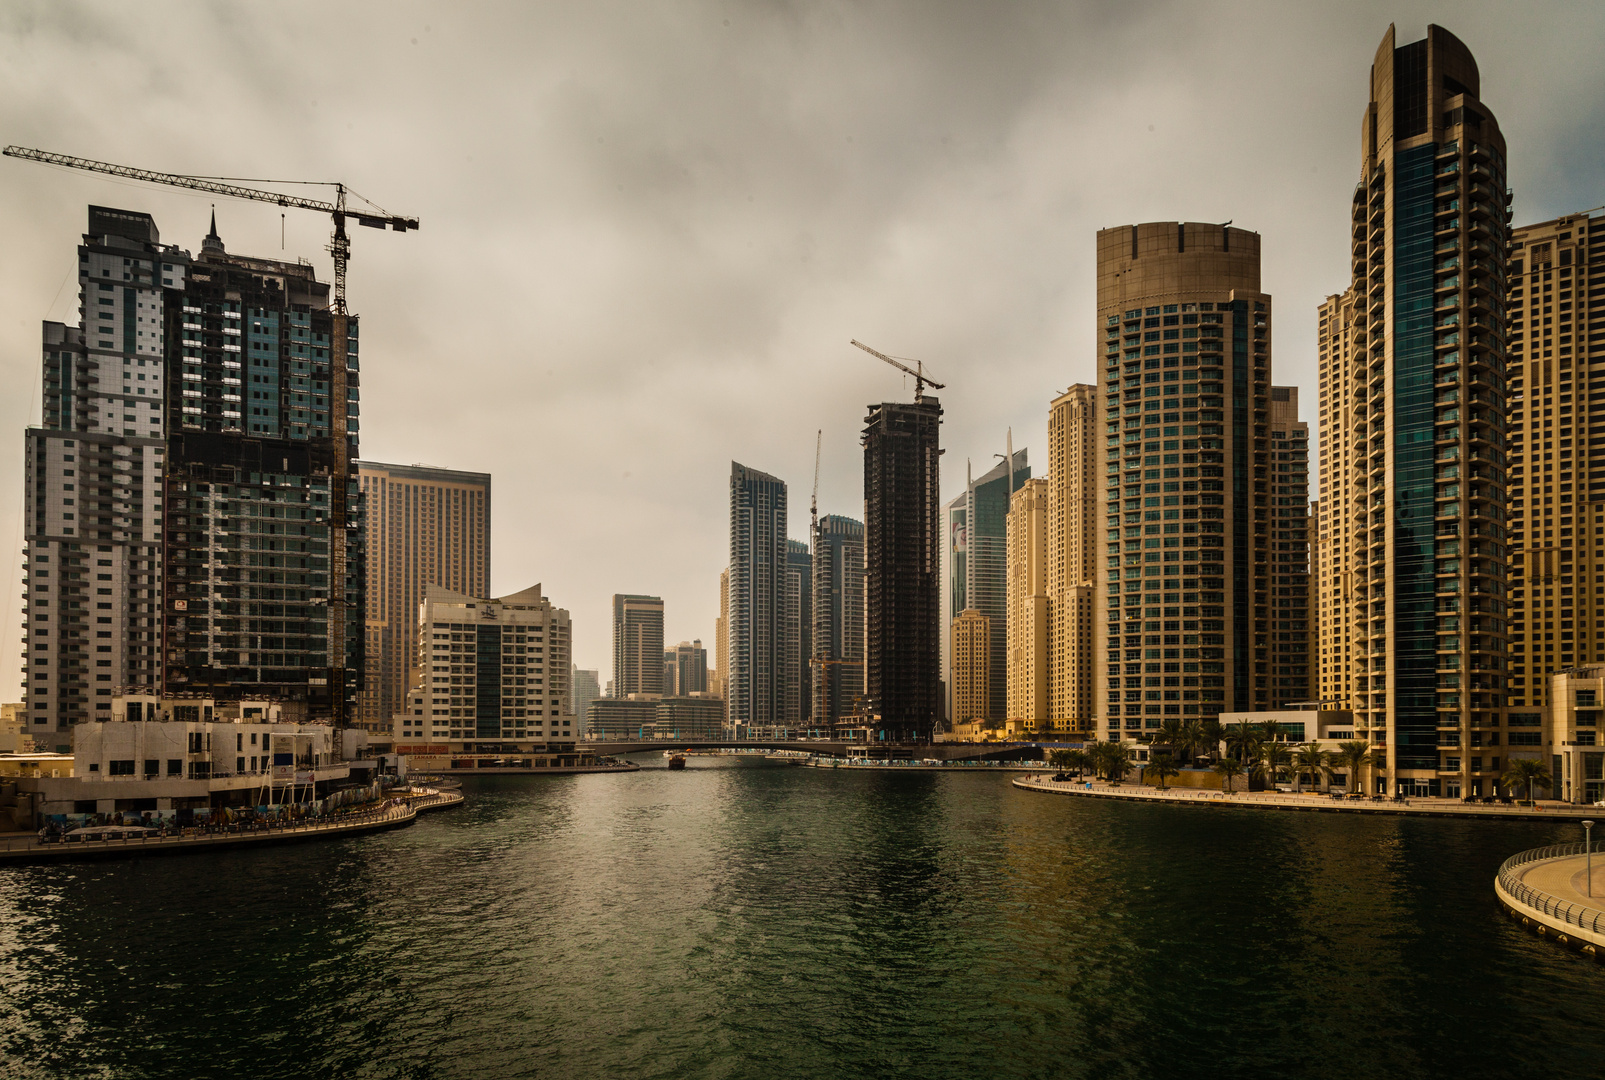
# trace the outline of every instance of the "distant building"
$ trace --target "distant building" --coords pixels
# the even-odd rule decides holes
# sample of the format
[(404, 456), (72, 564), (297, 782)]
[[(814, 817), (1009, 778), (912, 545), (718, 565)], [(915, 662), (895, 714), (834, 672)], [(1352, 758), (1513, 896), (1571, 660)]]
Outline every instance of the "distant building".
[(1029, 480), (1013, 497), (1007, 525), (1008, 597), (1007, 673), (1008, 697), (1006, 718), (1010, 735), (1035, 735), (1050, 732), (1050, 607), (1048, 567), (1049, 480)]
[(686, 695), (666, 696), (659, 701), (653, 725), (654, 734), (658, 737), (684, 739), (716, 739), (723, 735), (723, 701), (712, 696), (692, 694)]
[(730, 483), (729, 672), (726, 697), (730, 724), (768, 726), (787, 723), (786, 682), (788, 603), (787, 487), (777, 478), (732, 461)]
[(672, 649), (665, 650), (663, 657), (663, 693), (665, 697), (709, 693), (709, 675), (707, 663), (707, 652), (698, 638), (690, 642), (681, 641)]
[(954, 725), (980, 723), (984, 726), (988, 720), (991, 655), (991, 619), (974, 609), (965, 609), (952, 623), (952, 651), (954, 658)]
[(634, 740), (652, 737), (660, 700), (658, 696), (636, 695), (628, 698), (606, 697), (597, 699), (590, 704), (585, 724), (585, 738), (594, 741), (611, 741)]
[(819, 520), (812, 570), (811, 685), (812, 690), (811, 725), (823, 728), (857, 712), (864, 692), (864, 533), (862, 523), (843, 516), (827, 515)]
[(357, 712), (361, 725), (371, 730), (389, 729), (391, 718), (400, 710), (415, 676), (417, 612), (427, 586), (432, 584), (473, 596), (486, 596), (490, 587), (491, 475), (415, 465), (405, 466), (358, 460), (356, 465), (366, 512), (367, 557), (365, 678)]
[(1011, 614), (1007, 601), (1006, 521), (1012, 492), (1018, 491), (1032, 477), (1026, 449), (1013, 452), (1012, 464), (1005, 459), (978, 478), (968, 479), (962, 501), (962, 532), (954, 531), (954, 511), (949, 503), (947, 544), (963, 543), (963, 549), (948, 552), (949, 564), (963, 574), (963, 582), (949, 583), (949, 603), (957, 602), (954, 613), (970, 608), (988, 616), (992, 635), (989, 683), (986, 712), (979, 718), (1002, 722), (1007, 716), (1007, 625)]
[(573, 711), (575, 717), (583, 723), (589, 715), (589, 703), (603, 696), (599, 680), (598, 670), (573, 669), (572, 676)]
[(793, 540), (787, 540), (786, 683), (785, 717), (789, 723), (806, 726), (812, 710), (811, 678), (812, 590), (812, 558), (808, 544)]
[(497, 743), (565, 747), (576, 740), (570, 683), (571, 629), (569, 611), (554, 606), (538, 585), (497, 599), (475, 597), (428, 585), (421, 611), (417, 668), (420, 674), (408, 698), (408, 709), (395, 718), (396, 739), (422, 742)]
[(1099, 496), (1101, 479), (1098, 472), (1103, 420), (1095, 386), (1076, 383), (1051, 402), (1049, 414), (1047, 523), (1046, 528), (1049, 615), (1048, 652), (1049, 669), (1048, 706), (1049, 727), (1057, 737), (1092, 737), (1096, 730), (1094, 707), (1097, 681), (1106, 676), (1096, 662), (1096, 626)]
[(714, 643), (714, 666), (711, 678), (710, 690), (722, 698), (727, 698), (728, 662), (729, 584), (729, 572), (727, 568), (720, 573), (719, 586), (718, 613), (715, 624)]
[(911, 404), (887, 402), (871, 406), (864, 431), (866, 533), (866, 695), (871, 727), (879, 739), (892, 742), (930, 742), (940, 709), (941, 599), (940, 569), (943, 534), (938, 505), (940, 404), (936, 398), (923, 396)]
[(615, 594), (613, 598), (613, 636), (615, 693), (621, 697), (636, 693), (663, 694), (663, 672), (662, 668), (664, 607), (661, 597)]

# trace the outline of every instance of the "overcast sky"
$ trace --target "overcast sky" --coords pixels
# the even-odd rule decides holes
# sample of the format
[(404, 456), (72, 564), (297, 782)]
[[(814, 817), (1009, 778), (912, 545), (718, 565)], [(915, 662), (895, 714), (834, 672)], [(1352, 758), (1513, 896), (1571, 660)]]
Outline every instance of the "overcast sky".
[[(909, 396), (901, 375), (848, 345), (849, 337), (922, 361), (944, 382), (944, 498), (962, 488), (966, 457), (984, 469), (1010, 429), (1040, 470), (1050, 398), (1094, 374), (1094, 232), (1149, 220), (1228, 221), (1263, 234), (1263, 284), (1276, 301), (1275, 380), (1303, 388), (1303, 415), (1315, 422), (1314, 305), (1348, 283), (1347, 218), (1372, 55), (1391, 20), (1403, 45), (1438, 20), (1470, 46), (1507, 141), (1517, 224), (1605, 204), (1605, 3), (1371, 3), (764, 3), (138, 4), (11, 1), (0, 7), (0, 141), (184, 174), (343, 181), (386, 208), (422, 219), (416, 235), (356, 230), (349, 296), (363, 323), (362, 456), (494, 473), (493, 590), (502, 595), (537, 582), (574, 617), (576, 663), (610, 674), (610, 594), (662, 594), (666, 640), (712, 639), (719, 571), (727, 562), (727, 481), (732, 458), (789, 481), (792, 536), (806, 541), (816, 428), (823, 430), (820, 512), (863, 516), (859, 437), (866, 403)], [(0, 550), (20, 566), (23, 426), (39, 421), (40, 320), (77, 321), (74, 252), (91, 202), (152, 212), (166, 241), (199, 251), (209, 199), (0, 158), (0, 435)], [(279, 256), (281, 213), (270, 205), (222, 203), (217, 223), (231, 252)], [(282, 251), (328, 270), (326, 218), (292, 212)], [(0, 656), (16, 658), (21, 588), (7, 573)], [(3, 661), (0, 698), (19, 700), (15, 659)]]

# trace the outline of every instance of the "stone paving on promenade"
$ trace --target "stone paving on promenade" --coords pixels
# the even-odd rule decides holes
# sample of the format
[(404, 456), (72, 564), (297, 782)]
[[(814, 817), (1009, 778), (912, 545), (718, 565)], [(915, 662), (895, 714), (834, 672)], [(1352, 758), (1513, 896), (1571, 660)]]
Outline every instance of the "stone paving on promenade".
[(1015, 787), (1052, 794), (1149, 802), (1167, 802), (1206, 807), (1257, 808), (1315, 812), (1346, 812), (1403, 815), (1536, 819), (1571, 821), (1602, 815), (1605, 809), (1541, 800), (1536, 807), (1496, 804), (1467, 803), (1457, 799), (1413, 797), (1403, 801), (1374, 800), (1368, 796), (1338, 798), (1319, 793), (1226, 792), (1185, 788), (1162, 789), (1138, 783), (1115, 785), (1102, 781), (1055, 781), (1047, 776), (1015, 779)]

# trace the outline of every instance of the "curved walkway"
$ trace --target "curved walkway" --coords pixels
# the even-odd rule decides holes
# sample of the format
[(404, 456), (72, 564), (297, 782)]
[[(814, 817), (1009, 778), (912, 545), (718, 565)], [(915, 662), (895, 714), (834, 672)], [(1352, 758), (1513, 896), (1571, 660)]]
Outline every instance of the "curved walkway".
[(1076, 781), (1056, 782), (1047, 776), (1013, 780), (1014, 787), (1051, 794), (1136, 801), (1173, 803), (1191, 806), (1222, 808), (1255, 808), (1327, 813), (1359, 813), (1442, 817), (1572, 821), (1601, 816), (1601, 809), (1562, 803), (1541, 804), (1533, 807), (1465, 803), (1455, 799), (1413, 798), (1400, 802), (1345, 798), (1339, 799), (1319, 794), (1256, 793), (1174, 788), (1164, 790), (1139, 784), (1111, 785), (1102, 781)]
[(419, 794), (400, 797), (394, 805), (339, 816), (334, 820), (290, 826), (265, 825), (191, 836), (166, 836), (79, 842), (42, 843), (33, 835), (0, 841), (0, 865), (21, 865), (132, 857), (323, 840), (399, 828), (413, 824), (419, 814), (461, 805), (465, 797), (458, 792), (423, 789)]
[(1605, 960), (1605, 855), (1599, 843), (1594, 844), (1591, 894), (1584, 843), (1535, 848), (1513, 856), (1501, 866), (1495, 880), (1495, 892), (1506, 912), (1537, 934), (1575, 948), (1599, 960)]

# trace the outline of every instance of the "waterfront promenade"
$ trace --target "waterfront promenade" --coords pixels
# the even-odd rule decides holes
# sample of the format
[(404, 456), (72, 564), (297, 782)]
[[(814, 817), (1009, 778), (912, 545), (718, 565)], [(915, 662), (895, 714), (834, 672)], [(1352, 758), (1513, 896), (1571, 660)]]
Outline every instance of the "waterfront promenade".
[(43, 843), (32, 833), (0, 838), (0, 866), (122, 858), (326, 840), (404, 827), (413, 824), (421, 813), (460, 806), (464, 796), (458, 791), (424, 789), (414, 794), (396, 797), (386, 805), (308, 824), (280, 825), (265, 822), (227, 827), (181, 836), (138, 836), (126, 838), (85, 841), (65, 840)]
[[(1495, 894), (1510, 915), (1535, 932), (1582, 951), (1598, 960), (1605, 961), (1605, 854), (1596, 843), (1591, 861), (1585, 853), (1585, 844), (1578, 843), (1527, 850), (1509, 858), (1501, 867), (1495, 879)], [(1592, 883), (1589, 878), (1589, 862), (1592, 861)]]
[(1233, 792), (1179, 788), (1160, 789), (1140, 784), (1111, 785), (1103, 781), (1056, 781), (1044, 776), (1013, 780), (1014, 787), (1045, 793), (1077, 797), (1170, 803), (1199, 808), (1230, 809), (1259, 809), (1330, 813), (1348, 813), (1518, 820), (1579, 821), (1600, 816), (1603, 809), (1555, 802), (1529, 807), (1517, 805), (1466, 803), (1456, 799), (1414, 797), (1398, 802), (1390, 800), (1374, 801), (1370, 798), (1337, 798), (1319, 793)]

